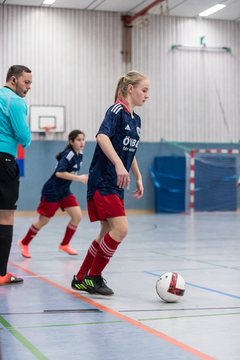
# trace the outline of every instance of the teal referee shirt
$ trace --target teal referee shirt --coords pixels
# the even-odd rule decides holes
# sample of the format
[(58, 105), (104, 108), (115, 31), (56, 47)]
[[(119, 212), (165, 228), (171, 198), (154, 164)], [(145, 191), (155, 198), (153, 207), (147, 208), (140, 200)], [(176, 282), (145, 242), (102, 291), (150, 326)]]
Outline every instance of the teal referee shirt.
[(13, 91), (9, 87), (4, 87), (0, 89), (0, 152), (4, 152), (16, 157), (17, 153), (17, 147), (19, 143), (24, 147), (29, 147), (31, 140), (31, 135), (27, 120), (28, 113), (28, 109), (25, 100), (19, 96)]

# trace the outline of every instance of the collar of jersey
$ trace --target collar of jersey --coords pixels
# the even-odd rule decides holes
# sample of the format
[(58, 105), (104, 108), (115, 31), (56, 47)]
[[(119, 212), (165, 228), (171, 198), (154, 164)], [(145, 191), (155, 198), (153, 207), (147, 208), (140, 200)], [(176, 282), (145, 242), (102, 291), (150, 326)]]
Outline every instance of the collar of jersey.
[(116, 99), (118, 100), (114, 103), (117, 104), (121, 104), (127, 112), (129, 112), (132, 117), (131, 111), (129, 109), (127, 101), (126, 101), (123, 99)]

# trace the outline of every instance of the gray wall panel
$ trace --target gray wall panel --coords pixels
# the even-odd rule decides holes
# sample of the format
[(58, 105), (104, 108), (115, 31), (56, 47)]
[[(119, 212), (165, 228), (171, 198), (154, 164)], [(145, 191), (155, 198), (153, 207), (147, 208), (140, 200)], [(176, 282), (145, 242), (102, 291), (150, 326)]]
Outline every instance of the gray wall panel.
[[(31, 105), (64, 105), (66, 109), (66, 135), (56, 135), (54, 139), (64, 139), (69, 131), (74, 128), (80, 128), (85, 131), (89, 139), (93, 139), (107, 107), (113, 103), (116, 82), (122, 73), (121, 54), (121, 23), (119, 14), (111, 13), (70, 10), (12, 6), (1, 6), (0, 11), (0, 16), (3, 20), (1, 27), (3, 32), (0, 37), (2, 50), (1, 55), (0, 77), (4, 83), (7, 69), (11, 64), (22, 63), (30, 67), (33, 72), (33, 80), (32, 89), (26, 100)], [(34, 135), (34, 139), (38, 139), (38, 135)]]
[[(158, 141), (162, 138), (171, 141), (227, 141), (238, 141), (240, 137), (239, 123), (238, 119), (240, 107), (238, 99), (240, 94), (239, 78), (240, 74), (240, 22), (199, 19), (181, 18), (155, 15), (149, 16), (148, 25), (143, 26), (137, 25), (132, 28), (133, 47), (132, 52), (132, 65), (122, 63), (122, 26), (120, 14), (103, 12), (11, 6), (0, 6), (1, 27), (0, 44), (2, 49), (1, 56), (0, 77), (4, 80), (7, 69), (11, 63), (23, 63), (32, 68), (34, 81), (26, 102), (37, 105), (62, 105), (66, 107), (67, 132), (74, 128), (82, 128), (86, 133), (89, 140), (93, 140), (98, 127), (107, 107), (112, 103), (116, 84), (123, 70), (131, 66), (149, 75), (151, 82), (150, 99), (144, 107), (137, 110), (143, 119), (143, 141)], [(200, 45), (200, 36), (204, 36), (207, 46), (230, 46), (233, 53), (201, 51), (171, 51), (171, 46), (177, 44)], [(65, 138), (67, 134), (54, 136), (56, 140)]]
[[(148, 25), (133, 27), (133, 67), (140, 68), (148, 74), (151, 80), (151, 98), (148, 105), (140, 112), (145, 120), (143, 128), (143, 139), (149, 141), (158, 141), (161, 137), (167, 140), (186, 141), (227, 141), (238, 141), (240, 137), (239, 118), (239, 80), (240, 72), (239, 68), (240, 60), (240, 22), (218, 21), (214, 20), (182, 18), (161, 16), (150, 16)], [(185, 44), (193, 46), (200, 46), (200, 36), (205, 36), (206, 47), (221, 47), (226, 46), (232, 48), (232, 54), (222, 51), (177, 50), (171, 52), (171, 46), (175, 44)]]

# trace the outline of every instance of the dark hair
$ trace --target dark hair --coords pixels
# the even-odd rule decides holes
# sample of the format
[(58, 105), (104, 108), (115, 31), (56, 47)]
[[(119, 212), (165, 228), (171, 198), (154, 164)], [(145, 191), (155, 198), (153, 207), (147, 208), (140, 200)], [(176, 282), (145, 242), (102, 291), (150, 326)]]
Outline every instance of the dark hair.
[(10, 67), (7, 73), (6, 80), (7, 83), (11, 78), (13, 76), (15, 76), (17, 78), (21, 76), (23, 72), (30, 73), (31, 73), (31, 70), (27, 67), (23, 65), (14, 65)]
[(137, 71), (133, 70), (131, 70), (125, 75), (120, 78), (117, 85), (115, 93), (115, 101), (116, 103), (117, 99), (124, 99), (127, 95), (128, 85), (131, 85), (136, 86), (143, 80), (147, 78), (147, 76)]
[(82, 134), (84, 137), (85, 139), (85, 133), (83, 131), (79, 130), (75, 129), (77, 130), (73, 130), (69, 133), (68, 138), (68, 144), (64, 150), (56, 155), (56, 159), (59, 161), (61, 158), (62, 152), (63, 152), (67, 149), (72, 147), (70, 143), (70, 141), (74, 141), (77, 137), (77, 136)]

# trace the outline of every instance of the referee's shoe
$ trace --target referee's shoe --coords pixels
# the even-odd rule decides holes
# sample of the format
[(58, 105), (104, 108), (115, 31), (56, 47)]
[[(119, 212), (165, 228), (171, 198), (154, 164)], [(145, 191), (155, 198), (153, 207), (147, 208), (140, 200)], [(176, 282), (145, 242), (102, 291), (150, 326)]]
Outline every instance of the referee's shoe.
[(23, 279), (21, 278), (19, 278), (14, 275), (10, 273), (6, 273), (4, 276), (0, 276), (0, 286), (9, 285), (13, 284), (22, 283), (23, 281)]

